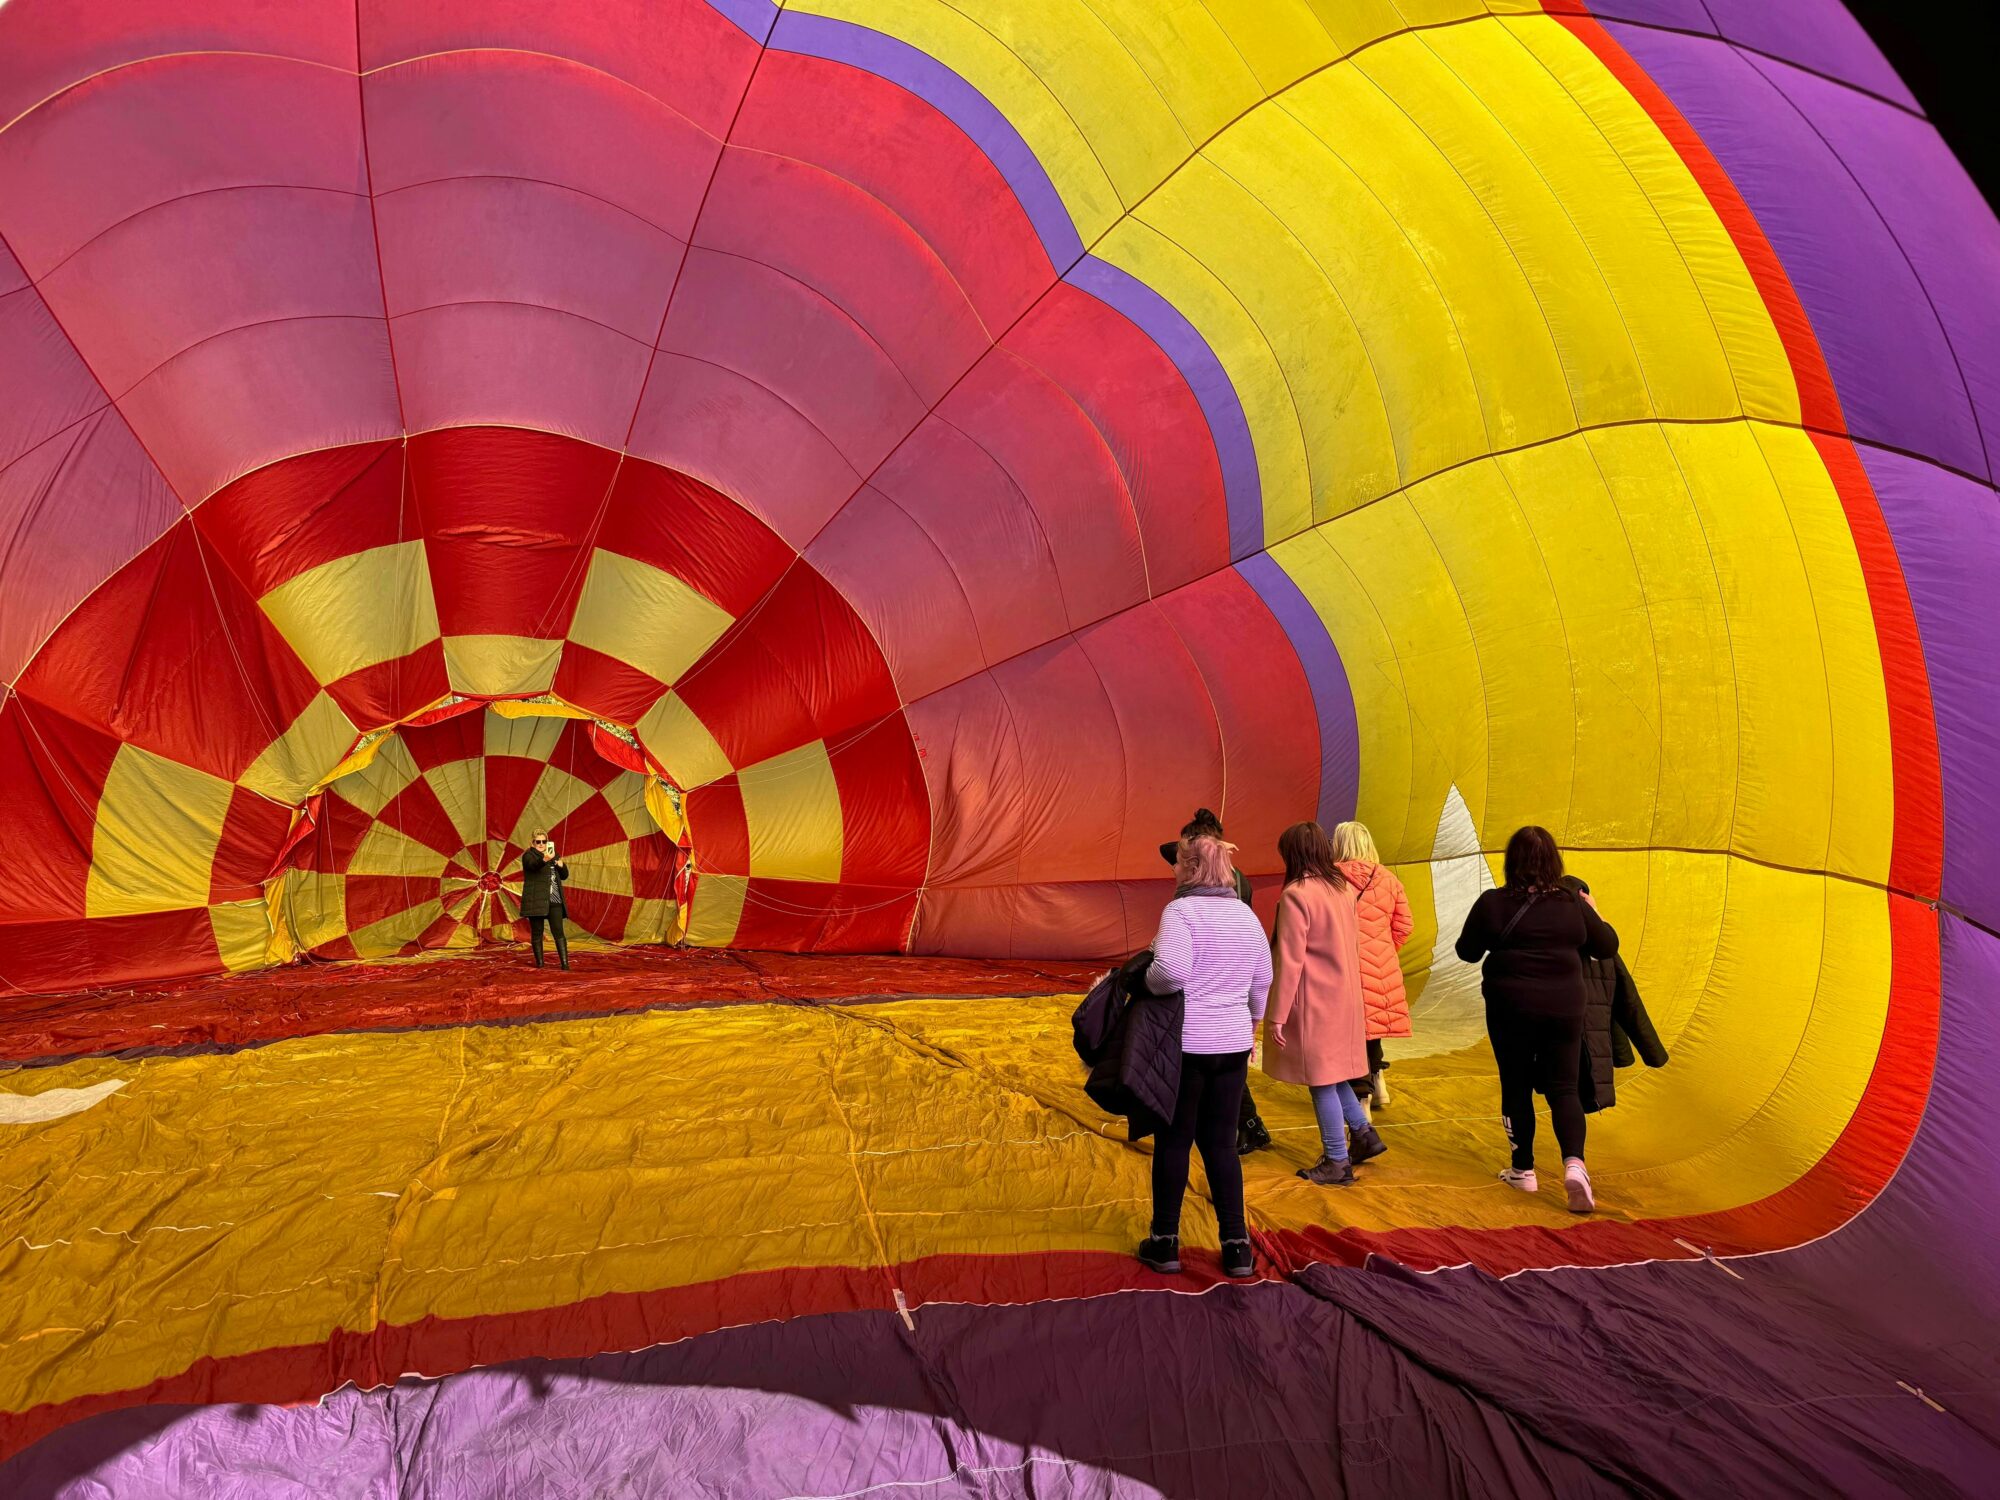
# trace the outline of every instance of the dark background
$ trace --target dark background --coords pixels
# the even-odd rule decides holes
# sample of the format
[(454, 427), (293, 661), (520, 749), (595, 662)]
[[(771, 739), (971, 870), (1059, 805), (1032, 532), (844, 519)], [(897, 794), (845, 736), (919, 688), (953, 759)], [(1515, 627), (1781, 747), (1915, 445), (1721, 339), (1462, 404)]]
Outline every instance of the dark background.
[(1913, 93), (1991, 205), (2000, 205), (2000, 98), (2000, 56), (1996, 56), (1994, 9), (1989, 3), (1952, 4), (1942, 0), (1847, 0), (1848, 6)]

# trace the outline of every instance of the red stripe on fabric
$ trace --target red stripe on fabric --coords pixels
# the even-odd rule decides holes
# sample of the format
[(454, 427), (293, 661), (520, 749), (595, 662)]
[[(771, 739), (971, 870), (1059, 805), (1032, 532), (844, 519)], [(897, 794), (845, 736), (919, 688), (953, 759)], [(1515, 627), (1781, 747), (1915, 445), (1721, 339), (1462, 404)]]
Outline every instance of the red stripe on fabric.
[(1694, 176), (1743, 259), (1787, 351), (1800, 398), (1802, 419), (1808, 427), (1845, 431), (1836, 389), (1812, 327), (1784, 266), (1730, 178), (1690, 123), (1646, 72), (1577, 0), (1552, 0), (1545, 8), (1551, 16), (1580, 39), (1643, 107)]

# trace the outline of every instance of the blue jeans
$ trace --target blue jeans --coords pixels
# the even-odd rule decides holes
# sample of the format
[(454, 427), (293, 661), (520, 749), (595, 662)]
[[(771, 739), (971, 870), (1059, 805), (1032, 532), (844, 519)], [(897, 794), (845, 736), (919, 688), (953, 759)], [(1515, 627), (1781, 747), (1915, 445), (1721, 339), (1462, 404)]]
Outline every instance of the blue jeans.
[(1370, 1122), (1349, 1082), (1309, 1087), (1322, 1138), (1325, 1156), (1335, 1161), (1345, 1161), (1349, 1154), (1347, 1132), (1349, 1128), (1358, 1131), (1369, 1128)]

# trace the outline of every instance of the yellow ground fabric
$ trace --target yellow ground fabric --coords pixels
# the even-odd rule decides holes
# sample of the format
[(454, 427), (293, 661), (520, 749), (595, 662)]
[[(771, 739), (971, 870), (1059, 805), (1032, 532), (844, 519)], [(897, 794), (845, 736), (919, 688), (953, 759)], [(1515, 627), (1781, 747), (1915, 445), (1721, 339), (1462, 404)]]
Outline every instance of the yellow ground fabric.
[[(210, 1356), (318, 1342), (334, 1330), (560, 1306), (604, 1292), (653, 1290), (779, 1267), (899, 1263), (935, 1253), (1130, 1249), (1146, 1218), (1149, 1158), (1084, 1097), (1067, 1027), (1073, 998), (915, 1001), (852, 1007), (742, 1005), (529, 1025), (309, 1038), (212, 1057), (88, 1061), (13, 1075), (7, 1093), (125, 1084), (88, 1110), (46, 1123), (0, 1127), (0, 1280), (0, 1409), (138, 1386)], [(1641, 1218), (1725, 1208), (1777, 1191), (1822, 1154), (1852, 1110), (1881, 1034), (1880, 895), (1850, 884), (1732, 864), (1724, 882), (1704, 879), (1711, 862), (1634, 857), (1591, 874), (1619, 908), (1648, 913), (1631, 934), (1675, 1059), (1667, 1071), (1623, 1073), (1619, 1109), (1594, 1121), (1591, 1153), (1604, 1213)], [(1395, 1067), (1396, 1102), (1381, 1118), (1392, 1149), (1357, 1191), (1332, 1196), (1291, 1176), (1318, 1153), (1305, 1092), (1259, 1079), (1257, 1095), (1281, 1145), (1247, 1164), (1252, 1219), (1268, 1227), (1570, 1224), (1554, 1192), (1532, 1201), (1494, 1182), (1502, 1145), (1490, 1058), (1476, 1047)], [(1191, 1243), (1214, 1243), (1197, 1176), (1184, 1227)], [(1760, 1005), (1704, 1003), (1724, 993), (1760, 995)]]

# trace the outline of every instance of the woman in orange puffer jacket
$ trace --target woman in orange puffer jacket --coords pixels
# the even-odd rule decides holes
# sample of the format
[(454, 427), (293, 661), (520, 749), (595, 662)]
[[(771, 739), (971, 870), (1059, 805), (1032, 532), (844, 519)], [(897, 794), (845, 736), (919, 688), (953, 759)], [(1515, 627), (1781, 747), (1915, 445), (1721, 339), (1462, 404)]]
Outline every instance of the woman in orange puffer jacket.
[(1413, 932), (1414, 922), (1403, 885), (1394, 873), (1381, 864), (1370, 830), (1362, 823), (1349, 821), (1337, 825), (1332, 837), (1340, 868), (1357, 893), (1361, 972), (1366, 1008), (1366, 1029), (1370, 1085), (1376, 1108), (1389, 1103), (1381, 1038), (1411, 1036), (1408, 1000), (1397, 952)]

